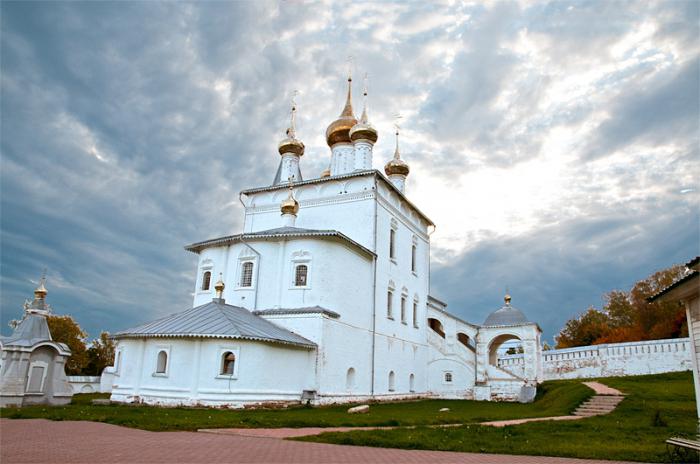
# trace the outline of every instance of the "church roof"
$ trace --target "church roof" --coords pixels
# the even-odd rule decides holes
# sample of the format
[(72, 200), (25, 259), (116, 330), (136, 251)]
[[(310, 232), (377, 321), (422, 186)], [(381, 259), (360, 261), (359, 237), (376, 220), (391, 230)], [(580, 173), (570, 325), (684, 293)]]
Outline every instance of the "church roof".
[[(380, 179), (391, 189), (398, 195), (423, 219), (430, 225), (434, 227), (434, 223), (418, 208), (390, 181), (386, 177), (383, 173), (375, 169), (355, 171), (348, 173), (325, 177), (321, 177), (307, 180), (300, 182), (294, 182), (296, 187), (311, 184), (321, 183), (334, 180), (339, 180), (349, 178), (373, 175)], [(287, 188), (287, 184), (284, 183), (280, 184), (242, 190), (240, 193), (244, 195)]]
[(511, 326), (528, 324), (532, 323), (527, 318), (524, 313), (510, 304), (511, 299), (509, 295), (506, 295), (504, 306), (493, 312), (488, 316), (482, 326)]
[(50, 341), (52, 340), (45, 316), (28, 313), (14, 330), (12, 335), (0, 337), (3, 345), (24, 346), (32, 346), (37, 343), (44, 341)]
[(336, 239), (346, 243), (366, 254), (372, 256), (376, 256), (373, 252), (340, 232), (335, 230), (319, 230), (291, 227), (282, 227), (262, 231), (233, 235), (217, 238), (195, 243), (185, 246), (186, 250), (196, 253), (200, 253), (204, 249), (211, 247), (228, 245), (234, 243), (253, 240), (272, 240), (290, 238), (327, 238)]
[(213, 299), (211, 302), (129, 329), (115, 333), (114, 338), (148, 338), (155, 337), (178, 338), (224, 338), (254, 340), (293, 345), (308, 348), (316, 347), (316, 344), (301, 336), (253, 314), (244, 308), (226, 304), (223, 299)]

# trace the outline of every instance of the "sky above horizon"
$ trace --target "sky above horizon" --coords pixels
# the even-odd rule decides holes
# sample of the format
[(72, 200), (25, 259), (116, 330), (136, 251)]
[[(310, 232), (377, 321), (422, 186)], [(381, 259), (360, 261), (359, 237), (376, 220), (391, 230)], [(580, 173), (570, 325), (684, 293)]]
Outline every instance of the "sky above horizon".
[(8, 322), (19, 317), (45, 267), (49, 301), (57, 314), (72, 314), (93, 338), (103, 329), (112, 332), (190, 307), (197, 256), (183, 251), (184, 244), (241, 231), (243, 215), (237, 191), (271, 183), (279, 160), (276, 147), (288, 123), (291, 95), (297, 90), (297, 135), (307, 146), (301, 165), (304, 178), (317, 177), (331, 157), (324, 139), (325, 128), (342, 110), (348, 68), (352, 69), (356, 110), (359, 114), (362, 75), (368, 74), (370, 120), (379, 132), (373, 166), (380, 170), (394, 151), (393, 124), (400, 113), (402, 157), (411, 165), (407, 196), (437, 224), (432, 240), (431, 291), (457, 316), (479, 324), (500, 305), (507, 286), (516, 306), (541, 326), (549, 342), (569, 318), (591, 306), (602, 306), (604, 292), (628, 288), (652, 273), (700, 254), (700, 136), (700, 2), (427, 2), (426, 3), (260, 2), (0, 2), (0, 123), (0, 299), (2, 334), (8, 334)]

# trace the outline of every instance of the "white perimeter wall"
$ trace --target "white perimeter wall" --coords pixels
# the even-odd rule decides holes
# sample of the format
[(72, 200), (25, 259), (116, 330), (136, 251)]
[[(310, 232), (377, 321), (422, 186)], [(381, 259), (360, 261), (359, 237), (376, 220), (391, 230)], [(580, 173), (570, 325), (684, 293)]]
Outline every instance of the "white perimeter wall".
[[(544, 380), (641, 375), (690, 370), (692, 366), (689, 338), (680, 339), (670, 339), (598, 345), (546, 351), (542, 352)], [(512, 372), (517, 375), (521, 375), (524, 367), (523, 355), (511, 355), (499, 358), (499, 366)]]

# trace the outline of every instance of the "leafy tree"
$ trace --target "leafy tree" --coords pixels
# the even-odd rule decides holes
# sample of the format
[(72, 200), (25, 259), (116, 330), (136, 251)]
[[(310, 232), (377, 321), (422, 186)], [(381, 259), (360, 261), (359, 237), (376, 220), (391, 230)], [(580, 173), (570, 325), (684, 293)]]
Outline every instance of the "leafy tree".
[(577, 317), (568, 321), (560, 332), (555, 338), (557, 343), (557, 348), (566, 348), (570, 347), (590, 345), (609, 332), (609, 317), (603, 312), (592, 307)]
[(100, 376), (105, 367), (113, 365), (115, 353), (115, 345), (108, 332), (103, 331), (98, 339), (94, 339), (87, 351), (88, 362), (82, 373), (86, 375), (91, 375)]
[(83, 331), (75, 320), (70, 315), (48, 315), (47, 320), (52, 339), (57, 342), (67, 344), (71, 351), (71, 355), (66, 362), (66, 373), (69, 375), (79, 375), (84, 367), (87, 365), (88, 359), (85, 341), (87, 334)]
[(648, 302), (647, 298), (671, 284), (685, 274), (685, 266), (676, 265), (657, 272), (647, 278), (636, 283), (628, 292), (616, 290), (605, 294), (605, 306), (600, 310), (592, 307), (574, 319), (569, 320), (556, 338), (557, 348), (562, 348), (604, 343), (611, 343), (680, 337), (687, 336), (687, 324), (684, 309), (676, 302)]

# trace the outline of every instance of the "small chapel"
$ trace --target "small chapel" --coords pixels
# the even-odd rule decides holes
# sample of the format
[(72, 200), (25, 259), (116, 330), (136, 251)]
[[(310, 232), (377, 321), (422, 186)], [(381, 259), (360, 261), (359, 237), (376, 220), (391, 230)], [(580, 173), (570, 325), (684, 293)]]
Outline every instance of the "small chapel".
[[(436, 225), (410, 200), (409, 165), (400, 152), (398, 129), (395, 149), (381, 172), (373, 168), (373, 147), (380, 136), (368, 117), (366, 89), (363, 110), (358, 120), (352, 102), (352, 78), (348, 78), (345, 104), (338, 118), (328, 125), (324, 136), (330, 150), (328, 168), (320, 173), (301, 176), (305, 146), (296, 133), (294, 104), (289, 128), (278, 146), (279, 165), (271, 184), (241, 190), (240, 197), (244, 207), (244, 229), (232, 235), (211, 238), (188, 245), (184, 249), (198, 256), (192, 306), (183, 311), (115, 333), (117, 343), (111, 401), (171, 405), (201, 405), (242, 407), (249, 404), (306, 402), (313, 404), (434, 397), (528, 402), (534, 399), (537, 384), (542, 380), (540, 327), (512, 305), (510, 296), (481, 324), (467, 322), (447, 311), (447, 304), (430, 294), (430, 234)], [(505, 343), (517, 340), (523, 348), (525, 363), (515, 372), (497, 361)]]

